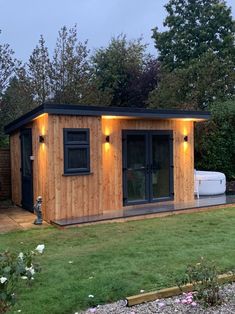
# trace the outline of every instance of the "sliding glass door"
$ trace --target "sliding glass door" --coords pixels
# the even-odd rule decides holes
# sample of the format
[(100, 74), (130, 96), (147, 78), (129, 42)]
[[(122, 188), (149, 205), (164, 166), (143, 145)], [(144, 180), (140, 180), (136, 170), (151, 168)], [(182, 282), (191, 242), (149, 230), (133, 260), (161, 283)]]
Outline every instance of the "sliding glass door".
[(131, 131), (123, 131), (123, 185), (124, 205), (137, 204), (157, 201), (171, 199), (173, 198), (173, 156), (172, 131)]

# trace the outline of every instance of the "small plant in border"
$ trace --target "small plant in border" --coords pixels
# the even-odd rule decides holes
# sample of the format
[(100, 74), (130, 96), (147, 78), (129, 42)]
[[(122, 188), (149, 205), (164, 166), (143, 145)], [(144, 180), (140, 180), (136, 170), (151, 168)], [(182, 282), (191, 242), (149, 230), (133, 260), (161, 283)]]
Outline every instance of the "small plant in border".
[(177, 283), (181, 290), (182, 285), (189, 284), (193, 284), (193, 290), (198, 292), (194, 294), (194, 298), (202, 302), (207, 306), (213, 306), (221, 304), (223, 300), (220, 293), (218, 277), (219, 273), (218, 269), (214, 262), (204, 259), (202, 256), (198, 263), (188, 266), (184, 275), (181, 279), (177, 280)]
[(7, 251), (0, 253), (0, 313), (4, 313), (8, 310), (10, 306), (14, 305), (16, 301), (16, 289), (17, 283), (20, 278), (26, 280), (29, 285), (31, 284), (35, 274), (40, 271), (39, 265), (34, 262), (34, 258), (37, 254), (41, 254), (46, 246), (40, 244), (34, 251), (26, 252), (20, 252), (18, 255), (14, 253)]

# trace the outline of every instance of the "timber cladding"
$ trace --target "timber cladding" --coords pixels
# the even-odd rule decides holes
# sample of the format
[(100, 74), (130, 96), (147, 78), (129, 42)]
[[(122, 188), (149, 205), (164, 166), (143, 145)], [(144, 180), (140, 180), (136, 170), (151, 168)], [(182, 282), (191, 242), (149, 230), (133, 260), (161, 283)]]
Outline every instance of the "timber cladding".
[(21, 187), (21, 157), (20, 136), (20, 132), (16, 132), (10, 135), (10, 150), (11, 170), (11, 187), (12, 201), (17, 205), (21, 205), (21, 194), (22, 196)]
[[(110, 143), (109, 147), (103, 146), (103, 170), (104, 203), (103, 201), (104, 211), (112, 210), (116, 210), (123, 208), (122, 167), (122, 130), (173, 130), (173, 150), (174, 172), (174, 200), (177, 202), (188, 202), (194, 199), (194, 133), (193, 134), (194, 127), (192, 121), (172, 120), (161, 120), (127, 119), (112, 119), (108, 118), (102, 118), (102, 130), (105, 135), (110, 135)], [(183, 139), (184, 135), (188, 135), (188, 141), (186, 144)]]
[(11, 194), (11, 178), (10, 159), (10, 150), (6, 148), (7, 149), (2, 149), (4, 148), (0, 149), (0, 200), (4, 200), (5, 199), (10, 198)]
[[(89, 116), (42, 114), (25, 127), (32, 127), (32, 146), (34, 159), (33, 164), (33, 179), (34, 201), (39, 194), (43, 197), (43, 214), (47, 221), (58, 219), (71, 218), (95, 215), (110, 211), (123, 209), (122, 157), (122, 130), (173, 130), (174, 188), (174, 198), (176, 202), (194, 200), (194, 163), (193, 122), (181, 120), (164, 120), (133, 118), (126, 118)], [(64, 153), (63, 128), (90, 128), (90, 165), (91, 173), (84, 175), (64, 175)], [(15, 165), (12, 169), (12, 199), (16, 204), (21, 205), (21, 175), (20, 170), (21, 164), (19, 131), (10, 135), (11, 155), (11, 163)], [(39, 135), (45, 135), (45, 143), (39, 143)], [(110, 143), (105, 143), (105, 135), (110, 135)], [(188, 143), (183, 142), (184, 135), (188, 135)]]
[[(49, 115), (49, 122), (48, 145), (50, 148), (50, 152), (48, 158), (49, 172), (48, 176), (49, 186), (48, 206), (54, 210), (54, 219), (80, 217), (102, 213), (103, 209), (103, 192), (102, 185), (103, 181), (102, 170), (102, 142), (101, 117), (62, 116), (54, 115)], [(63, 134), (63, 128), (89, 128), (90, 132), (90, 169), (91, 173), (86, 175), (64, 175), (64, 157)]]

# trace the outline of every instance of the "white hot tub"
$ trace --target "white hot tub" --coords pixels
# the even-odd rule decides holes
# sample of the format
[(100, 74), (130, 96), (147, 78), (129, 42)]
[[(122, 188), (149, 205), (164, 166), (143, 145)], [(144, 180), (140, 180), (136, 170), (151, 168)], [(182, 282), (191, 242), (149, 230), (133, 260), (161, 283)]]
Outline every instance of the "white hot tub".
[(195, 192), (198, 196), (209, 195), (217, 195), (225, 193), (226, 189), (226, 178), (224, 174), (220, 172), (204, 171), (199, 171), (195, 170)]

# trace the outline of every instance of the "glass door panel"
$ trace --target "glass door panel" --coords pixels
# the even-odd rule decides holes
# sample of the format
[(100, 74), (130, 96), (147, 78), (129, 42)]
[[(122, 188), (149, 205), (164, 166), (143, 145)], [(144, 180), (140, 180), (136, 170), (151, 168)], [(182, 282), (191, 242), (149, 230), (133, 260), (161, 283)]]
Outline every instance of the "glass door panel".
[(171, 162), (170, 157), (170, 148), (169, 135), (152, 135), (152, 139), (151, 144), (152, 148), (152, 152), (151, 179), (151, 183), (152, 199), (166, 198), (171, 196), (170, 181)]
[(127, 131), (123, 131), (123, 185), (124, 205), (152, 202), (163, 200), (172, 199), (173, 195), (173, 152), (172, 131)]
[(147, 197), (146, 192), (146, 176), (147, 154), (146, 156), (147, 148), (147, 140), (146, 134), (128, 134), (126, 138), (126, 176), (127, 194), (127, 198), (128, 202), (137, 202), (146, 201)]
[(26, 128), (21, 131), (21, 136), (20, 134), (21, 142), (21, 186), (22, 198), (21, 202), (23, 208), (32, 212), (33, 212), (33, 181), (32, 162), (30, 158), (32, 154), (32, 132), (30, 128)]

